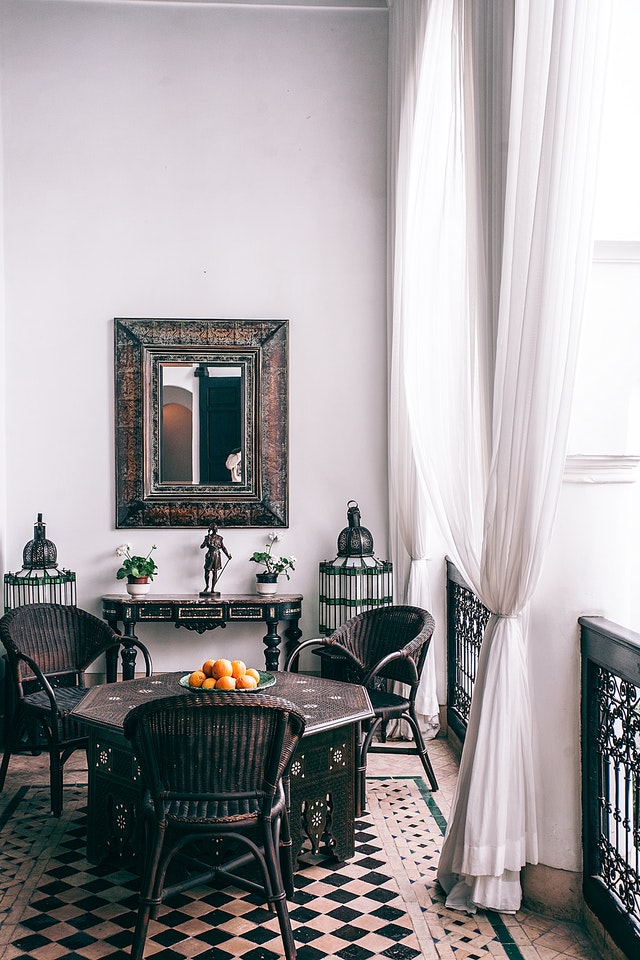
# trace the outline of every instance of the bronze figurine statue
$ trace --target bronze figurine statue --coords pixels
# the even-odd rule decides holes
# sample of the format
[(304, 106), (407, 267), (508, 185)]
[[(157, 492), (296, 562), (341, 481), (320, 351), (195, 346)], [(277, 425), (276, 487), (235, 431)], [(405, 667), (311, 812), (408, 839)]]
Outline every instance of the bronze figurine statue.
[[(209, 525), (208, 531), (201, 545), (201, 549), (206, 549), (204, 564), (205, 589), (200, 592), (200, 596), (219, 596), (219, 592), (214, 589), (225, 567), (231, 559), (231, 555), (225, 547), (222, 536), (218, 532), (217, 524), (212, 521)], [(221, 556), (223, 552), (227, 558), (223, 567)]]

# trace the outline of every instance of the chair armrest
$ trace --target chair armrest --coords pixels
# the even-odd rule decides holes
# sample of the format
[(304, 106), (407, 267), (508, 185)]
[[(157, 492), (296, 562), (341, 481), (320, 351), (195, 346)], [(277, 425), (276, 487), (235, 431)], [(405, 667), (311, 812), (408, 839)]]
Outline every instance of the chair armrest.
[[(153, 666), (151, 656), (147, 647), (140, 641), (136, 638), (126, 638), (126, 642), (127, 646), (133, 646), (141, 652), (145, 662), (145, 676), (150, 678), (153, 674)], [(113, 642), (111, 646), (107, 648), (104, 652), (108, 652), (114, 649), (118, 650), (123, 644), (124, 638), (113, 631)]]
[(316, 645), (327, 645), (327, 641), (326, 638), (311, 638), (300, 643), (291, 653), (286, 660), (284, 667), (284, 672), (292, 672), (291, 668), (297, 661), (303, 649)]
[(17, 652), (17, 659), (25, 662), (29, 667), (33, 673), (34, 677), (41, 686), (44, 692), (46, 693), (51, 705), (52, 712), (57, 713), (59, 709), (53, 688), (46, 677), (42, 672), (37, 663), (29, 656), (22, 652)]
[(153, 674), (153, 667), (150, 653), (147, 647), (140, 641), (136, 639), (131, 640), (131, 645), (139, 649), (143, 656), (145, 663), (145, 676), (150, 678)]
[(284, 667), (285, 671), (290, 672), (290, 669), (297, 660), (302, 650), (314, 646), (323, 647), (327, 650), (338, 651), (344, 655), (346, 659), (356, 667), (358, 671), (362, 671), (362, 665), (351, 652), (351, 651), (333, 639), (334, 635), (321, 638), (312, 638), (302, 642), (296, 648), (289, 656)]
[(415, 681), (418, 677), (416, 666), (414, 660), (405, 652), (406, 648), (401, 650), (392, 652), (382, 659), (369, 670), (362, 680), (362, 684), (365, 686), (393, 661), (400, 660), (404, 660), (408, 668), (413, 671), (413, 678)]

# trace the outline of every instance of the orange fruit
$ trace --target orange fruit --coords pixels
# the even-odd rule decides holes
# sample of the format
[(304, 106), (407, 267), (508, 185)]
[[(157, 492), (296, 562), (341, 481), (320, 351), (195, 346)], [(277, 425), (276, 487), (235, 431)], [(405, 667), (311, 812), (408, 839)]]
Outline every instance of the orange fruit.
[(202, 684), (202, 689), (211, 689), (215, 688), (217, 682), (214, 677), (207, 676)]
[(202, 671), (204, 672), (207, 677), (211, 677), (212, 675), (213, 666), (215, 661), (212, 659), (208, 659), (210, 660), (205, 661), (202, 667)]
[(216, 689), (227, 690), (231, 690), (235, 689), (237, 683), (236, 679), (229, 675), (225, 675), (216, 680), (215, 685)]
[(236, 683), (238, 689), (256, 689), (258, 681), (252, 676), (246, 673), (237, 679)]
[(200, 670), (196, 670), (190, 674), (189, 679), (189, 686), (194, 687), (201, 687), (206, 678), (204, 672)]
[(256, 681), (257, 684), (260, 680), (260, 676), (258, 671), (254, 668), (248, 668), (246, 671), (246, 675), (253, 677)]
[(224, 677), (232, 677), (232, 667), (231, 662), (227, 659), (217, 659), (213, 664), (212, 669), (212, 673), (211, 675), (217, 679)]
[(232, 676), (237, 679), (242, 676), (246, 673), (246, 666), (244, 662), (240, 660), (235, 660), (231, 662), (232, 670)]

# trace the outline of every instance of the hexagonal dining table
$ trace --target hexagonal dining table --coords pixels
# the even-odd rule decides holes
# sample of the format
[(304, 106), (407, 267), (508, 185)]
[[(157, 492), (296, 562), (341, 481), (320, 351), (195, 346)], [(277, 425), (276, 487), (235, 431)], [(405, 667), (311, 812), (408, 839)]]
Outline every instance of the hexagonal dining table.
[[(292, 763), (288, 784), (293, 866), (307, 839), (313, 852), (323, 849), (341, 861), (354, 856), (354, 827), (358, 782), (364, 774), (358, 762), (362, 722), (374, 716), (368, 694), (363, 686), (298, 673), (274, 672), (275, 683), (264, 691), (291, 701), (306, 717), (306, 729)], [(181, 683), (184, 671), (93, 686), (71, 714), (86, 726), (89, 734), (87, 857), (95, 863), (110, 855), (125, 857), (139, 855), (141, 841), (138, 812), (144, 788), (139, 765), (123, 733), (124, 718), (131, 709), (148, 700), (191, 694)]]

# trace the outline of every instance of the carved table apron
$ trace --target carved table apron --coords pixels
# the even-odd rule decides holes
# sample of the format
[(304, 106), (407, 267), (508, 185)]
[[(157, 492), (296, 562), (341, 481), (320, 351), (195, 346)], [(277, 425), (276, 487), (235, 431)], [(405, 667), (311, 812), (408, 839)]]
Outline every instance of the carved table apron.
[[(292, 701), (306, 717), (306, 730), (293, 759), (288, 786), (294, 869), (301, 847), (308, 839), (315, 854), (321, 847), (342, 861), (354, 855), (355, 797), (360, 777), (365, 775), (358, 762), (362, 721), (373, 718), (373, 713), (367, 691), (362, 686), (293, 673), (275, 673), (277, 685), (269, 688), (269, 693)], [(108, 855), (132, 856), (139, 852), (138, 810), (143, 788), (138, 763), (122, 731), (124, 718), (130, 709), (148, 700), (190, 693), (178, 683), (184, 671), (92, 687), (72, 714), (88, 726), (89, 738), (87, 856), (90, 861), (98, 862)]]
[[(299, 595), (277, 595), (270, 597), (249, 594), (227, 595), (201, 597), (197, 595), (158, 595), (148, 594), (142, 597), (131, 597), (116, 594), (102, 596), (102, 616), (119, 633), (118, 623), (122, 623), (122, 674), (124, 680), (134, 679), (136, 650), (128, 641), (136, 638), (136, 624), (150, 622), (165, 622), (201, 633), (218, 627), (225, 628), (228, 623), (237, 622), (264, 621), (267, 626), (267, 632), (263, 639), (265, 650), (265, 667), (268, 672), (278, 671), (281, 639), (278, 630), (279, 621), (285, 621), (286, 655), (291, 654), (301, 635), (299, 627), (303, 597)], [(107, 662), (107, 682), (116, 680), (117, 651)]]

